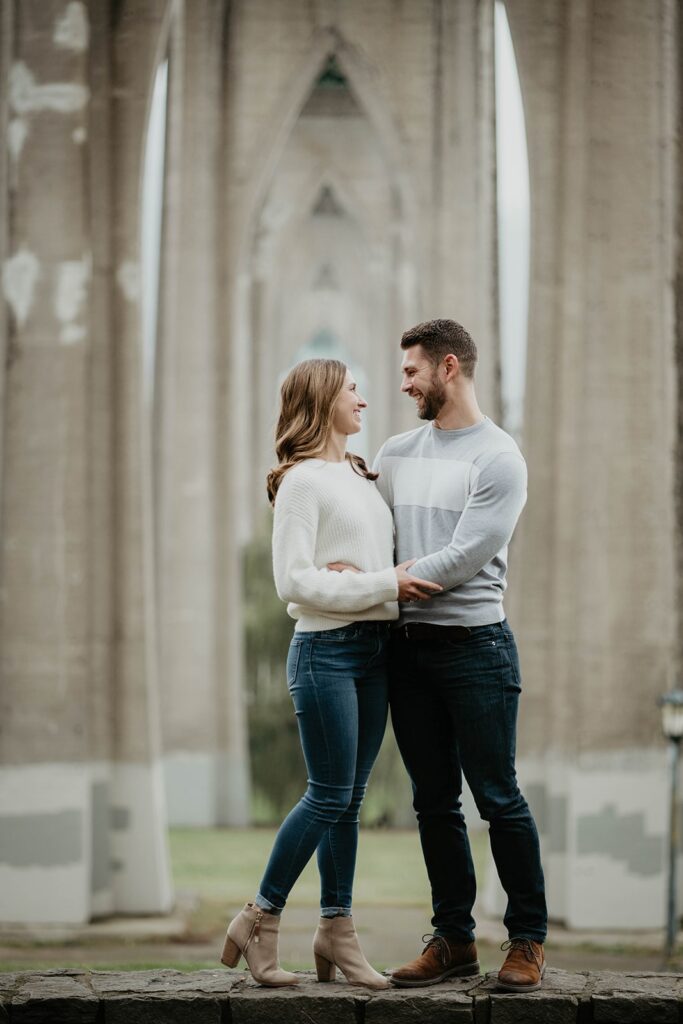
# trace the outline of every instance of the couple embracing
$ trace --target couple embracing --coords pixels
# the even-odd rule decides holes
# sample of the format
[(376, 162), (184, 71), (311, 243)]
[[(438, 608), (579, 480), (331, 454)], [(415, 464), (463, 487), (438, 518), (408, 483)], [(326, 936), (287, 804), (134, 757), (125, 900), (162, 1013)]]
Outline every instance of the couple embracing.
[[(386, 441), (369, 470), (362, 458), (346, 451), (347, 438), (360, 430), (364, 402), (348, 369), (336, 360), (310, 360), (294, 366), (282, 386), (276, 445), (278, 464), (268, 476), (268, 494), (274, 506), (273, 557), (275, 585), (296, 625), (287, 660), (287, 680), (296, 713), (308, 777), (308, 789), (279, 828), (258, 892), (229, 925), (221, 962), (234, 968), (243, 955), (256, 981), (269, 986), (295, 985), (299, 978), (278, 966), (278, 922), (292, 887), (315, 851), (321, 879), (321, 918), (312, 944), (319, 981), (332, 981), (338, 967), (349, 982), (374, 988), (424, 986), (479, 972), (472, 913), (477, 885), (460, 797), (464, 773), (482, 818), (487, 821), (493, 858), (506, 896), (507, 955), (497, 981), (508, 992), (538, 989), (545, 969), (546, 902), (536, 826), (515, 779), (515, 737), (520, 678), (515, 640), (503, 614), (507, 547), (526, 498), (526, 466), (515, 441), (480, 411), (474, 391), (476, 348), (468, 332), (455, 321), (443, 319), (422, 323), (403, 334), (402, 391), (414, 399), (424, 425)], [(384, 733), (389, 706), (396, 738), (412, 785), (421, 843), (432, 892), (433, 931), (419, 957), (384, 977), (363, 957), (351, 914), (360, 807)]]

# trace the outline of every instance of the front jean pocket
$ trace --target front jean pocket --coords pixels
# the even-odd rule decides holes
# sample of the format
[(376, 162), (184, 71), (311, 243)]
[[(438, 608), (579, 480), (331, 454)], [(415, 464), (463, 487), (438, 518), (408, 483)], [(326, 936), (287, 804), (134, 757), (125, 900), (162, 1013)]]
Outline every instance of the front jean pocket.
[(489, 649), (494, 650), (502, 645), (506, 639), (503, 631), (495, 628), (480, 631), (460, 640), (448, 640), (446, 641), (449, 648), (458, 650), (464, 654), (469, 652), (482, 651)]
[(505, 636), (504, 641), (504, 649), (507, 655), (512, 679), (512, 683), (511, 688), (520, 693), (522, 688), (521, 685), (521, 677), (518, 654), (515, 642), (509, 636)]
[(307, 634), (312, 640), (336, 643), (342, 643), (354, 639), (358, 636), (358, 628), (354, 624), (349, 626), (342, 626), (334, 629), (317, 631)]

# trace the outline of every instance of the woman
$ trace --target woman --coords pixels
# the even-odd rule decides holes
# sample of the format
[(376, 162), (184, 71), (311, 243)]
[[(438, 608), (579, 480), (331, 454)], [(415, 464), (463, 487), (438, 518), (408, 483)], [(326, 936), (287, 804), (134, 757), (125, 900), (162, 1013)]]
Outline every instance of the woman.
[[(268, 476), (268, 495), (274, 506), (273, 561), (276, 590), (297, 623), (287, 659), (287, 680), (296, 713), (309, 782), (306, 793), (281, 824), (257, 895), (229, 925), (221, 962), (233, 968), (244, 955), (256, 981), (272, 986), (297, 984), (297, 976), (279, 968), (277, 946), (279, 918), (293, 885), (316, 850), (321, 882), (321, 920), (313, 941), (318, 981), (333, 981), (338, 966), (349, 982), (383, 989), (389, 983), (369, 965), (361, 951), (350, 912), (361, 802), (384, 734), (387, 715), (386, 653), (390, 621), (398, 617), (397, 600), (425, 599), (441, 587), (408, 575), (409, 561), (393, 568), (393, 517), (374, 485), (375, 476), (359, 456), (346, 453), (347, 437), (361, 430), (361, 411), (367, 406), (343, 362), (316, 358), (296, 365), (282, 384), (280, 413), (276, 431), (277, 466)], [(334, 562), (347, 562), (361, 571), (333, 571)]]

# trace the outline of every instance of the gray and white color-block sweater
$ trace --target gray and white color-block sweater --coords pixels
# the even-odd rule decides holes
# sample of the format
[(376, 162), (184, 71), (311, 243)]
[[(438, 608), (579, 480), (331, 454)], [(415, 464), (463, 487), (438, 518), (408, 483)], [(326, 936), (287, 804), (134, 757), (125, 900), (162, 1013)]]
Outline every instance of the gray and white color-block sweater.
[(506, 585), (507, 547), (526, 499), (527, 474), (525, 462), (514, 439), (486, 417), (480, 423), (458, 430), (441, 430), (431, 423), (389, 439), (378, 452), (373, 469), (379, 473), (377, 487), (394, 514), (396, 562), (417, 558), (409, 573), (441, 584), (445, 591), (426, 601), (401, 605), (400, 623), (415, 621), (472, 626), (501, 621), (504, 617), (502, 601)]

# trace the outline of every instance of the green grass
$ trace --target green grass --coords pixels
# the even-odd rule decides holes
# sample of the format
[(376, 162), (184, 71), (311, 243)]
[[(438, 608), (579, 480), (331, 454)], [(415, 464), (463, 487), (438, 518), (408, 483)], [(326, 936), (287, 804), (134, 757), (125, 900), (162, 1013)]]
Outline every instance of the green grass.
[[(219, 947), (227, 916), (255, 894), (275, 836), (274, 828), (247, 829), (174, 829), (169, 833), (173, 876), (181, 907), (193, 907), (186, 914), (188, 931), (179, 939), (128, 940), (102, 937), (66, 942), (58, 946), (50, 942), (5, 944), (0, 959), (0, 972), (37, 971), (66, 967), (88, 970), (127, 971), (169, 969), (187, 971), (216, 968), (215, 950)], [(383, 912), (393, 907), (415, 907), (424, 909), (425, 922), (430, 918), (429, 891), (417, 831), (361, 830), (354, 902), (359, 909), (371, 907)], [(635, 938), (633, 944), (616, 942), (608, 947), (589, 944), (564, 950), (548, 945), (551, 963), (574, 971), (592, 965), (597, 969), (623, 970), (618, 961), (623, 958), (629, 969), (659, 969), (653, 950), (639, 949)], [(289, 907), (316, 908), (319, 901), (319, 882), (314, 858), (295, 886), (289, 901)], [(471, 833), (472, 848), (480, 889), (484, 882), (489, 838), (484, 830)], [(495, 969), (501, 956), (497, 947), (480, 941), (480, 960), (486, 969)], [(283, 965), (291, 970), (310, 966), (309, 962), (296, 963), (283, 957)], [(683, 949), (677, 949), (676, 968), (682, 969)], [(388, 930), (393, 927), (390, 911), (385, 919)]]
[(138, 960), (131, 962), (123, 960), (116, 960), (109, 962), (94, 963), (88, 960), (75, 960), (68, 956), (59, 962), (35, 959), (19, 961), (3, 960), (0, 964), (0, 973), (39, 972), (65, 968), (76, 970), (81, 969), (85, 971), (111, 971), (116, 972), (172, 970), (188, 973), (200, 970), (216, 970), (217, 965), (216, 958), (204, 962), (200, 961), (191, 961), (183, 962), (151, 960), (147, 962)]
[[(171, 829), (170, 842), (174, 883), (178, 890), (195, 892), (201, 899), (219, 899), (228, 904), (241, 903), (255, 894), (276, 834), (273, 829), (184, 829)], [(417, 831), (362, 830), (359, 846), (354, 902), (360, 905), (390, 905), (407, 906), (429, 904), (429, 890)], [(304, 906), (317, 905), (319, 900), (319, 880), (314, 857), (297, 882), (289, 902)], [(487, 836), (482, 832), (472, 834), (473, 853), (480, 885), (483, 880)]]
[[(189, 915), (189, 933), (197, 939), (219, 931), (225, 919), (226, 908), (237, 908), (255, 895), (275, 836), (273, 828), (252, 829), (174, 829), (169, 832), (174, 883), (178, 893), (193, 893), (199, 901)], [(430, 906), (429, 888), (417, 831), (361, 830), (354, 894), (354, 906)], [(288, 902), (288, 906), (315, 907), (319, 906), (319, 879), (314, 857), (297, 881)], [(472, 846), (479, 883), (483, 884), (487, 837), (483, 831), (472, 834)]]
[[(102, 937), (88, 939), (88, 948), (97, 954), (90, 958), (80, 942), (66, 942), (60, 946), (57, 960), (53, 943), (20, 943), (0, 964), (0, 972), (53, 969), (57, 966), (87, 969), (123, 971), (168, 968), (185, 971), (216, 967), (215, 958), (205, 962), (206, 949), (197, 949), (198, 957), (193, 961), (188, 946), (214, 941), (224, 930), (227, 913), (254, 897), (275, 837), (274, 828), (228, 829), (183, 829), (171, 829), (169, 836), (173, 878), (180, 905), (192, 907), (186, 912), (187, 930), (181, 941), (184, 947), (177, 962), (172, 957), (156, 959), (162, 939), (148, 940), (157, 948), (152, 952), (145, 941), (119, 940)], [(354, 899), (356, 907), (424, 907), (426, 920), (430, 915), (429, 888), (417, 831), (361, 829)], [(319, 880), (314, 857), (294, 887), (288, 906), (316, 908), (319, 904)], [(482, 831), (471, 835), (476, 868), (480, 885), (483, 881), (488, 837)], [(170, 953), (179, 939), (166, 943)], [(47, 957), (43, 949), (50, 945), (52, 955)]]

